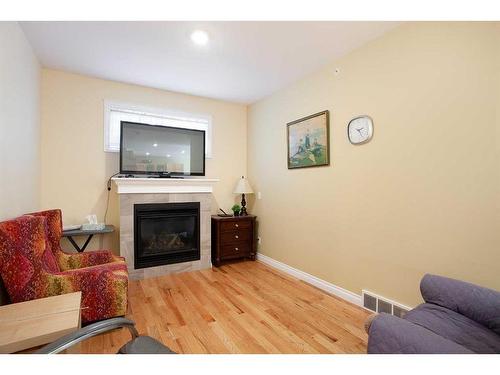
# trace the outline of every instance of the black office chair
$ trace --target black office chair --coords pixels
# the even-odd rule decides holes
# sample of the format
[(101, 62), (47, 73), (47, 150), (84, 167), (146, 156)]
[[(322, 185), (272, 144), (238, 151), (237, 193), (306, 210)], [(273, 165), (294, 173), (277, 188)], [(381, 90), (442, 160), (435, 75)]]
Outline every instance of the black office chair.
[(140, 336), (136, 330), (134, 321), (124, 318), (113, 318), (91, 324), (77, 331), (64, 336), (38, 350), (35, 354), (56, 354), (76, 344), (89, 338), (115, 329), (124, 327), (128, 328), (133, 339), (120, 348), (118, 354), (177, 354), (160, 342), (149, 336)]

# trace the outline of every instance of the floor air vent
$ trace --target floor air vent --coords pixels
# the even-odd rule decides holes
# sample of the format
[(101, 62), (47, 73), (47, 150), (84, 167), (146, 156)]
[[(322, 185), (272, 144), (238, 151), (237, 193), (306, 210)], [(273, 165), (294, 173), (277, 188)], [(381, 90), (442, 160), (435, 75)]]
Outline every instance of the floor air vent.
[(365, 293), (363, 293), (363, 306), (368, 309), (376, 312), (377, 310), (377, 298)]
[(411, 308), (407, 306), (400, 304), (396, 302), (380, 296), (374, 293), (362, 289), (363, 305), (364, 307), (369, 310), (380, 313), (382, 312), (390, 314), (402, 318)]

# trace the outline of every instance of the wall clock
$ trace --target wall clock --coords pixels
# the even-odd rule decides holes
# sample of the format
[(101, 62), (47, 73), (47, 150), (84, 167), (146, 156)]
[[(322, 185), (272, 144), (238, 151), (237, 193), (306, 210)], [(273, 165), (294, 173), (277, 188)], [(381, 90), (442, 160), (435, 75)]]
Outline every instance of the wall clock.
[(373, 135), (373, 123), (372, 119), (368, 116), (358, 116), (350, 121), (347, 127), (348, 138), (351, 143), (357, 145), (366, 143), (372, 139)]

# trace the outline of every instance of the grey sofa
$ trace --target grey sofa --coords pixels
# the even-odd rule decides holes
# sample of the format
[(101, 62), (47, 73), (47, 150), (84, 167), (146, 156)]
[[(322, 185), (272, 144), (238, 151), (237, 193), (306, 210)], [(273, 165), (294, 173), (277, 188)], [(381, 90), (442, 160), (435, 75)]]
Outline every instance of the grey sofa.
[(384, 313), (377, 315), (366, 328), (369, 334), (368, 347), (368, 353), (390, 354), (397, 353), (411, 354), (415, 353), (432, 354), (500, 353), (500, 292), (465, 282), (444, 277), (428, 274), (423, 277), (420, 286), (422, 296), (425, 302), (407, 313), (403, 319)]

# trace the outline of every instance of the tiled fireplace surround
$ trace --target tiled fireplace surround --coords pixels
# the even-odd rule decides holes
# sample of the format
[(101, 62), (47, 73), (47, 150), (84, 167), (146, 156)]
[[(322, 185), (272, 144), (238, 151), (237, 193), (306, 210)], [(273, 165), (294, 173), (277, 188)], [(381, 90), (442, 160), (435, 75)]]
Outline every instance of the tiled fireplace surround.
[[(211, 217), (213, 196), (212, 191), (213, 184), (218, 180), (210, 179), (159, 179), (137, 178), (113, 178), (118, 188), (120, 208), (120, 255), (126, 257), (130, 279), (140, 279), (159, 276), (166, 274), (210, 268), (211, 264)], [(200, 202), (200, 260), (138, 269), (134, 269), (134, 204), (151, 203), (172, 203), (174, 202)]]

